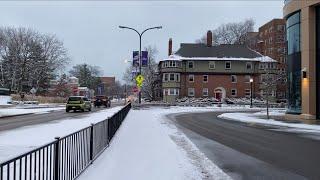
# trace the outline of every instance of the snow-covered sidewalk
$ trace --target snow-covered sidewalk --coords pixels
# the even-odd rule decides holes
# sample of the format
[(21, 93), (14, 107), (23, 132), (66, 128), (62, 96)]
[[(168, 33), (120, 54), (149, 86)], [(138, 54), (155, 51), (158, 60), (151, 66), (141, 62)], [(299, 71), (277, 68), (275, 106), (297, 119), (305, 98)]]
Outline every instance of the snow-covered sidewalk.
[(10, 159), (18, 155), (23, 153), (34, 149), (38, 147), (53, 141), (55, 137), (59, 136), (62, 137), (77, 131), (83, 128), (87, 127), (91, 125), (91, 123), (96, 123), (100, 121), (104, 120), (111, 116), (120, 110), (124, 106), (120, 106), (112, 108), (103, 110), (93, 113), (89, 113), (85, 115), (76, 118), (64, 119), (55, 121), (51, 121), (50, 123), (28, 126), (22, 127), (17, 129), (5, 131), (0, 132), (0, 162)]
[(120, 180), (128, 179), (133, 180), (177, 180), (200, 179), (229, 179), (231, 178), (205, 156), (182, 132), (180, 132), (172, 122), (168, 120), (166, 115), (176, 113), (218, 111), (226, 111), (230, 110), (234, 111), (234, 108), (218, 108), (176, 107), (164, 108), (154, 107), (154, 108), (138, 110), (131, 110), (116, 134), (110, 145), (79, 178), (81, 180), (103, 180), (105, 179)]
[[(284, 127), (293, 128), (299, 131), (312, 132), (319, 132), (320, 134), (320, 125), (316, 125), (299, 123), (290, 123), (282, 121), (277, 121), (273, 119), (264, 119), (260, 117), (262, 116), (266, 116), (266, 111), (261, 111), (263, 112), (253, 113), (226, 113), (222, 114), (217, 117), (227, 120), (238, 121), (248, 123), (254, 123), (264, 125), (277, 126)], [(284, 116), (285, 111), (283, 110), (271, 110), (270, 113), (271, 116)]]

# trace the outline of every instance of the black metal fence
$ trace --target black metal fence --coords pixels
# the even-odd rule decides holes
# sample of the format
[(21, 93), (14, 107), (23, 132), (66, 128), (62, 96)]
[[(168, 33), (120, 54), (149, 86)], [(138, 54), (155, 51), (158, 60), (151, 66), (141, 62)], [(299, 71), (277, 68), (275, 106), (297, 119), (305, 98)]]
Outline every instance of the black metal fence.
[(104, 149), (108, 147), (110, 141), (125, 118), (131, 108), (131, 104), (128, 104), (118, 112), (109, 118), (96, 124), (92, 124), (91, 126), (80, 130), (74, 133), (61, 138), (56, 137), (55, 141), (38, 148), (7, 161), (0, 164), (0, 180), (70, 180), (74, 179), (80, 175), (86, 167), (87, 167), (102, 153)]

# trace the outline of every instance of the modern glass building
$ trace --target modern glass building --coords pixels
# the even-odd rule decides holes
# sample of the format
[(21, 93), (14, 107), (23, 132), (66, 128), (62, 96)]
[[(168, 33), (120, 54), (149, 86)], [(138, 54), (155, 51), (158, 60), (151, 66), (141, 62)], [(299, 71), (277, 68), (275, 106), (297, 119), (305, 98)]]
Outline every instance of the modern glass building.
[(320, 119), (320, 0), (286, 0), (284, 7), (284, 16), (286, 20), (287, 40), (287, 63), (288, 101), (288, 109), (287, 111), (288, 117), (299, 115), (302, 119)]

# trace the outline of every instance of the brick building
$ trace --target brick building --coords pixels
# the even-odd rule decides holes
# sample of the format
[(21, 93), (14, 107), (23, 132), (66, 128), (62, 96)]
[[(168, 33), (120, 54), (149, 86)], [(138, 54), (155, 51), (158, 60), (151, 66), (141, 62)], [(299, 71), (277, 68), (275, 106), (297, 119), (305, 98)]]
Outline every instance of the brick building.
[[(270, 57), (278, 62), (277, 68), (279, 73), (286, 74), (286, 42), (285, 33), (286, 35), (285, 24), (286, 24), (284, 19), (274, 19), (259, 28), (259, 32), (252, 32), (248, 33), (247, 37), (248, 37), (246, 44), (252, 49), (266, 56)], [(277, 85), (277, 90), (276, 95), (277, 99), (285, 99), (286, 97), (287, 86), (286, 85), (286, 80), (284, 77)]]
[[(267, 56), (264, 56), (257, 52), (249, 48), (245, 45), (224, 45), (212, 46), (212, 33), (208, 30), (207, 37), (207, 44), (196, 44), (182, 43), (179, 50), (165, 59), (159, 62), (159, 71), (162, 78), (163, 100), (167, 102), (174, 102), (177, 98), (186, 97), (214, 97), (221, 101), (225, 98), (232, 97), (238, 98), (241, 97), (251, 97), (251, 86), (250, 79), (253, 79), (253, 97), (260, 97), (261, 93), (261, 80), (262, 82), (261, 73), (267, 68), (272, 70), (276, 70), (276, 61)], [(169, 43), (169, 54), (172, 54), (172, 41), (170, 38)]]

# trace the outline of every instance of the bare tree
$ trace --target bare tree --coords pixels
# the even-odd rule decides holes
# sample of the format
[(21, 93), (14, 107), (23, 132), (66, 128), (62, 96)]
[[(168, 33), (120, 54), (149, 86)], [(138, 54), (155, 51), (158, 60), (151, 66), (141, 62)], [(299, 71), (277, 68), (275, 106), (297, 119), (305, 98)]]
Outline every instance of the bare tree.
[[(252, 32), (254, 29), (254, 20), (250, 19), (248, 19), (241, 22), (223, 24), (214, 30), (213, 31), (213, 43), (214, 45), (223, 44), (242, 44), (246, 42), (248, 32)], [(197, 40), (196, 39), (196, 43), (206, 43), (206, 36), (203, 36), (203, 37)]]
[(262, 96), (266, 101), (267, 113), (267, 119), (269, 119), (270, 118), (269, 113), (269, 108), (271, 96), (273, 94), (274, 96), (276, 92), (277, 84), (280, 82), (278, 81), (284, 82), (286, 75), (285, 73), (277, 70), (276, 62), (266, 62), (268, 63), (263, 63), (264, 69), (263, 73), (261, 74), (262, 78), (262, 87), (261, 87), (263, 91)]
[(8, 28), (0, 28), (0, 59), (2, 74), (3, 72), (4, 85), (19, 92), (23, 91), (28, 92), (33, 87), (37, 88), (39, 92), (44, 92), (48, 87), (49, 81), (57, 76), (59, 70), (63, 69), (65, 65), (69, 62), (66, 49), (64, 47), (62, 42), (52, 35), (41, 34), (31, 29), (7, 27)]

